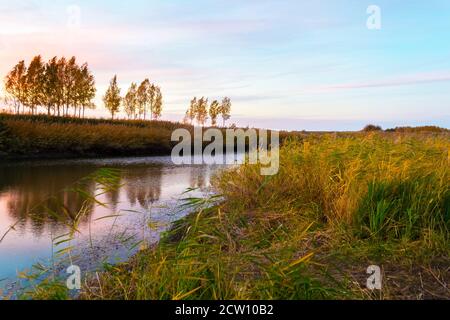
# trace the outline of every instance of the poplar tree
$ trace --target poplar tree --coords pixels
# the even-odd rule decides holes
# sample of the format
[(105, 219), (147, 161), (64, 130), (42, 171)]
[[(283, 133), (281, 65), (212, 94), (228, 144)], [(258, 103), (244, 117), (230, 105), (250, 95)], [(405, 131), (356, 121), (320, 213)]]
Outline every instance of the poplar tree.
[(43, 87), (45, 72), (45, 67), (43, 63), (40, 55), (34, 57), (30, 63), (27, 71), (26, 78), (26, 86), (27, 90), (26, 99), (26, 105), (31, 109), (31, 113), (34, 114), (39, 106), (43, 104), (44, 100), (44, 92)]
[(46, 64), (45, 69), (45, 73), (43, 85), (44, 97), (44, 104), (47, 109), (47, 113), (49, 116), (53, 109), (54, 113), (58, 103), (58, 91), (62, 85), (58, 76), (58, 62), (56, 57), (54, 57)]
[(121, 99), (120, 94), (120, 88), (118, 87), (117, 80), (117, 76), (115, 75), (111, 81), (109, 86), (103, 98), (103, 101), (105, 106), (109, 111), (111, 113), (112, 119), (114, 119), (114, 115), (120, 110)]
[(141, 116), (143, 115), (144, 120), (146, 119), (147, 109), (149, 98), (149, 91), (150, 83), (148, 79), (145, 79), (139, 86), (137, 90), (137, 99), (139, 114)]
[(84, 115), (85, 108), (95, 108), (93, 101), (96, 93), (95, 80), (89, 69), (88, 64), (78, 65), (74, 56), (69, 61), (63, 57), (59, 59), (56, 56), (46, 63), (43, 62), (41, 56), (35, 56), (27, 69), (24, 61), (20, 61), (8, 74), (5, 78), (5, 89), (8, 95), (8, 101), (12, 102), (17, 113), (20, 113), (20, 107), (28, 107), (34, 115), (40, 107), (45, 108), (49, 116), (52, 112), (58, 115), (68, 115), (69, 109), (74, 108), (74, 114), (79, 116)]
[(137, 84), (133, 82), (134, 83), (131, 83), (130, 87), (123, 100), (124, 110), (128, 117), (129, 118), (136, 118), (137, 102)]
[(225, 97), (224, 99), (223, 97), (222, 103), (220, 107), (220, 113), (222, 117), (223, 121), (223, 127), (225, 127), (225, 122), (230, 119), (231, 115), (231, 108), (232, 104), (231, 103), (231, 99), (227, 97)]
[(210, 116), (212, 126), (216, 126), (217, 124), (217, 117), (219, 116), (220, 110), (220, 105), (218, 101), (216, 100), (214, 100), (211, 104), (209, 108), (209, 118)]
[(155, 87), (155, 96), (153, 105), (152, 110), (152, 115), (154, 120), (156, 120), (160, 118), (162, 113), (163, 103), (163, 99), (161, 91), (159, 87)]
[(7, 94), (10, 101), (13, 101), (14, 108), (17, 114), (20, 113), (20, 109), (21, 105), (24, 109), (26, 102), (26, 82), (27, 68), (23, 60), (13, 67), (13, 68), (7, 75), (5, 79), (5, 90)]
[(95, 79), (93, 75), (90, 71), (87, 63), (84, 63), (79, 70), (79, 77), (76, 83), (76, 100), (79, 105), (81, 105), (82, 111), (80, 108), (80, 118), (81, 116), (81, 110), (83, 119), (84, 117), (86, 108), (90, 109), (94, 109), (95, 105), (93, 101), (96, 95)]
[(151, 84), (149, 80), (145, 78), (147, 90), (145, 100), (145, 108), (150, 114), (150, 119), (153, 119), (153, 106), (155, 102), (156, 95), (155, 88), (156, 88), (154, 84)]
[(77, 110), (76, 101), (76, 79), (78, 75), (78, 68), (75, 57), (73, 57), (69, 60), (68, 60), (64, 67), (64, 71), (62, 79), (63, 80), (64, 98), (65, 115), (68, 116), (69, 114), (69, 109), (72, 105), (75, 110), (75, 115)]
[(199, 125), (204, 126), (205, 123), (208, 117), (208, 99), (203, 97), (202, 98), (198, 100), (197, 107), (195, 111), (196, 119)]
[(58, 72), (59, 85), (56, 91), (57, 93), (56, 99), (57, 103), (56, 105), (57, 113), (58, 116), (64, 115), (64, 104), (66, 92), (66, 87), (65, 89), (66, 84), (65, 79), (66, 65), (67, 61), (65, 57), (62, 57), (58, 60), (57, 65), (57, 74)]
[(187, 111), (186, 112), (185, 119), (190, 122), (191, 126), (192, 125), (194, 120), (196, 117), (196, 113), (198, 102), (196, 97), (195, 97), (190, 101), (190, 105)]

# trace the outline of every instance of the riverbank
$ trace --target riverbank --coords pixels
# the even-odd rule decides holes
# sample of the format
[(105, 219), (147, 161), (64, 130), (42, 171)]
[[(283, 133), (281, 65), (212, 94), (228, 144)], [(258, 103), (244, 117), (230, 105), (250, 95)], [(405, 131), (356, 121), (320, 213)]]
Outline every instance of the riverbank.
[(192, 126), (165, 121), (150, 121), (86, 119), (63, 117), (20, 115), (12, 115), (0, 114), (0, 157), (4, 159), (31, 159), (76, 158), (89, 157), (169, 155), (172, 149), (171, 134), (176, 128), (185, 128), (192, 131)]
[[(449, 161), (450, 139), (448, 135), (425, 136), (369, 133), (340, 138), (332, 136), (311, 137), (303, 141), (292, 141), (280, 150), (280, 173), (267, 178), (260, 175), (258, 166), (246, 165), (223, 173), (214, 181), (215, 189), (225, 200), (209, 208), (207, 200), (190, 199), (194, 213), (177, 223), (155, 247), (142, 251), (129, 261), (113, 267), (86, 283), (82, 291), (81, 299), (450, 299), (449, 287), (450, 171)], [(370, 290), (366, 288), (367, 269), (371, 264), (381, 267), (382, 290)], [(52, 298), (52, 292), (47, 290), (36, 298)]]
[[(176, 129), (187, 129), (194, 137), (194, 127), (190, 125), (167, 121), (113, 120), (86, 118), (60, 117), (41, 115), (22, 115), (0, 114), (0, 160), (6, 161), (20, 159), (71, 159), (113, 157), (154, 156), (170, 155), (178, 141), (171, 141), (171, 136)], [(296, 132), (280, 132), (280, 140), (282, 141), (293, 136), (300, 136), (304, 134)], [(203, 140), (203, 148), (210, 143)], [(225, 132), (226, 128), (217, 128)], [(224, 134), (224, 141), (226, 144), (226, 135)], [(248, 147), (248, 139), (244, 142)], [(203, 130), (208, 130), (207, 126)]]
[[(171, 142), (171, 136), (174, 131), (181, 128), (188, 130), (194, 137), (194, 127), (183, 123), (166, 121), (118, 120), (69, 117), (61, 117), (42, 115), (15, 115), (2, 113), (0, 117), (0, 161), (13, 161), (19, 159), (69, 159), (115, 157), (152, 156), (170, 155), (174, 147), (178, 142)], [(431, 126), (413, 128), (405, 127), (385, 130), (390, 133), (430, 135), (446, 135), (450, 130)], [(282, 131), (279, 134), (281, 144), (292, 139), (302, 139), (312, 136), (321, 137), (326, 132)], [(355, 134), (351, 132), (334, 132), (335, 137), (344, 138)], [(204, 142), (204, 147), (209, 144), (208, 140)], [(218, 128), (224, 132), (226, 128)], [(226, 137), (224, 133), (224, 143), (226, 143)]]
[[(70, 264), (77, 264), (84, 273), (104, 270), (105, 262), (113, 264), (127, 260), (137, 252), (141, 241), (152, 245), (158, 241), (160, 233), (170, 227), (172, 223), (188, 214), (189, 210), (180, 208), (180, 198), (198, 196), (207, 192), (211, 175), (221, 166), (195, 165), (174, 166), (170, 156), (113, 158), (86, 160), (17, 161), (0, 165), (0, 299), (17, 299), (38, 284), (57, 274), (65, 277), (65, 271)], [(70, 254), (65, 250), (71, 246)], [(73, 237), (66, 236), (73, 231)]]
[[(223, 172), (212, 181), (220, 199), (187, 199), (192, 214), (176, 223), (153, 248), (140, 251), (128, 262), (110, 266), (94, 280), (88, 280), (82, 291), (81, 299), (373, 299), (450, 299), (449, 289), (450, 169), (449, 163), (450, 135), (445, 130), (406, 128), (385, 132), (316, 134), (294, 133), (284, 136), (280, 154), (280, 172), (274, 176), (261, 176), (258, 165), (245, 165)], [(148, 139), (150, 131), (154, 133), (157, 124), (88, 119), (50, 119), (44, 116), (7, 116), (1, 119), (2, 150), (33, 153), (50, 152), (56, 144), (60, 153), (70, 146), (76, 150), (75, 154), (113, 152), (144, 152), (151, 149), (147, 143), (170, 141), (170, 134), (177, 124), (160, 122), (160, 139)], [(36, 286), (29, 296), (36, 299), (68, 298), (65, 286), (58, 282)], [(382, 273), (382, 291), (366, 289), (367, 269), (370, 265), (380, 266)]]

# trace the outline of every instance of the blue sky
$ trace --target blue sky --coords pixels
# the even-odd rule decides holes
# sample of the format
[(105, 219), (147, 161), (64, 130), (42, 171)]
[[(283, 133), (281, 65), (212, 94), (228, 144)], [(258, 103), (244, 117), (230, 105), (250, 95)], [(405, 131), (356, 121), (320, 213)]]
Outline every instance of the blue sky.
[[(233, 100), (233, 122), (239, 125), (294, 130), (356, 130), (370, 122), (385, 126), (434, 124), (450, 128), (450, 1), (388, 0), (267, 1), (263, 0), (155, 1), (13, 1), (0, 0), (0, 74), (4, 75), (20, 58), (29, 61), (33, 55), (41, 54), (46, 58), (56, 55), (77, 56), (81, 62), (88, 61), (95, 75), (99, 90), (97, 116), (107, 116), (101, 104), (101, 97), (110, 78), (116, 73), (124, 93), (132, 81), (140, 81), (147, 77), (162, 87), (165, 104), (164, 119), (181, 120), (192, 96), (205, 96), (215, 100), (227, 95)], [(370, 30), (365, 26), (369, 16), (366, 11), (369, 5), (377, 5), (381, 10), (381, 30)], [(80, 10), (79, 19), (75, 19), (73, 5)]]

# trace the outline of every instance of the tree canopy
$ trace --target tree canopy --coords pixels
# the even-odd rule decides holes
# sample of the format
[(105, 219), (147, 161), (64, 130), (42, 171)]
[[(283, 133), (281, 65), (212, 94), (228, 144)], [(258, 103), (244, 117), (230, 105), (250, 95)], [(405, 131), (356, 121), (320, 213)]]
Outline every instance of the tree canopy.
[(193, 120), (197, 120), (197, 124), (203, 126), (206, 122), (209, 116), (212, 126), (217, 126), (217, 120), (220, 115), (223, 121), (223, 126), (225, 127), (226, 121), (230, 119), (231, 115), (231, 99), (227, 97), (223, 98), (222, 102), (220, 103), (216, 100), (212, 101), (210, 105), (208, 103), (208, 98), (203, 97), (198, 100), (196, 96), (190, 101), (190, 105), (186, 113), (183, 122), (193, 124)]
[(13, 106), (16, 113), (23, 113), (27, 110), (33, 114), (37, 113), (39, 108), (45, 109), (48, 114), (61, 115), (68, 115), (71, 108), (74, 116), (84, 114), (85, 108), (95, 108), (93, 101), (96, 94), (95, 81), (94, 77), (90, 71), (87, 63), (78, 66), (75, 56), (70, 59), (54, 57), (47, 62), (43, 61), (41, 56), (39, 55), (33, 58), (28, 67), (25, 65), (25, 61), (21, 61), (15, 65), (5, 78), (4, 84), (8, 102)]
[(103, 101), (106, 109), (111, 113), (112, 119), (114, 119), (115, 114), (119, 112), (122, 99), (120, 95), (121, 90), (118, 86), (117, 81), (117, 76), (115, 75), (110, 82), (110, 84), (104, 96), (103, 97)]

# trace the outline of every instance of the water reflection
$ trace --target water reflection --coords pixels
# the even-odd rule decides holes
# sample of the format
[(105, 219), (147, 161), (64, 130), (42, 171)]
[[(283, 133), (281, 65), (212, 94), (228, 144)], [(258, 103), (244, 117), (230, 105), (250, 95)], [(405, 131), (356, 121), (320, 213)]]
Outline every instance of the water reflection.
[[(84, 161), (68, 161), (37, 163), (0, 164), (0, 238), (14, 224), (14, 228), (0, 244), (0, 279), (14, 276), (17, 270), (27, 268), (38, 260), (52, 255), (52, 238), (67, 232), (67, 226), (63, 219), (72, 219), (85, 203), (85, 197), (69, 188), (83, 179), (83, 189), (91, 196), (99, 193), (99, 186), (94, 180), (84, 180), (84, 178), (105, 167), (120, 169), (120, 188), (107, 192), (98, 198), (106, 207), (90, 203), (84, 209), (85, 213), (79, 224), (80, 235), (77, 241), (84, 242), (88, 232), (99, 238), (98, 243), (103, 243), (102, 237), (111, 231), (111, 221), (98, 219), (107, 215), (122, 214), (115, 226), (132, 233), (142, 233), (142, 216), (130, 212), (151, 213), (152, 218), (167, 225), (179, 216), (170, 215), (178, 200), (187, 188), (205, 188), (209, 186), (211, 176), (218, 168), (213, 166), (173, 166), (168, 157)], [(156, 241), (159, 233), (150, 236)], [(170, 209), (155, 209), (164, 207)]]
[(143, 208), (147, 209), (152, 204), (160, 200), (161, 192), (161, 187), (163, 171), (163, 165), (156, 165), (151, 167), (142, 167), (134, 168), (134, 170), (129, 170), (124, 173), (123, 180), (127, 195), (128, 201), (132, 206), (136, 206), (137, 203)]
[[(21, 229), (25, 224), (30, 223), (36, 234), (41, 233), (44, 225), (58, 220), (50, 212), (60, 212), (63, 207), (68, 215), (72, 217), (79, 211), (84, 204), (85, 198), (78, 193), (68, 188), (95, 172), (96, 168), (61, 166), (63, 167), (22, 167), (18, 168), (0, 167), (0, 193), (1, 199), (12, 221), (20, 221), (17, 228)], [(120, 178), (119, 182), (122, 187), (105, 193), (106, 202), (111, 206), (111, 210), (115, 211), (119, 202), (121, 191), (125, 190), (128, 203), (134, 207), (138, 205), (143, 209), (148, 209), (151, 205), (160, 200), (163, 175), (165, 166), (161, 164), (155, 164), (151, 166), (142, 166), (128, 167), (120, 172)], [(183, 171), (188, 171), (189, 184), (185, 188), (203, 188), (207, 185), (206, 181), (205, 170), (199, 170), (193, 167), (188, 170), (184, 167)], [(83, 180), (83, 190), (93, 197), (96, 193), (97, 187), (94, 181)], [(86, 209), (88, 219), (94, 208), (93, 204)], [(59, 221), (65, 215), (59, 215)]]
[[(63, 206), (70, 215), (78, 212), (82, 205), (84, 200), (79, 194), (64, 189), (72, 185), (84, 177), (95, 171), (94, 168), (75, 167), (69, 168), (64, 166), (60, 167), (30, 167), (26, 166), (22, 167), (18, 170), (9, 166), (5, 167), (0, 167), (0, 198), (3, 203), (3, 208), (9, 216), (9, 220), (4, 217), (5, 212), (0, 212), (0, 226), (4, 226), (4, 221), (17, 221), (16, 229), (21, 230), (25, 230), (26, 226), (30, 225), (35, 235), (38, 236), (42, 234), (45, 225), (54, 226), (57, 222), (57, 217), (51, 215), (49, 211), (58, 212)], [(86, 185), (86, 191), (92, 195), (95, 190), (95, 185), (92, 183)]]

